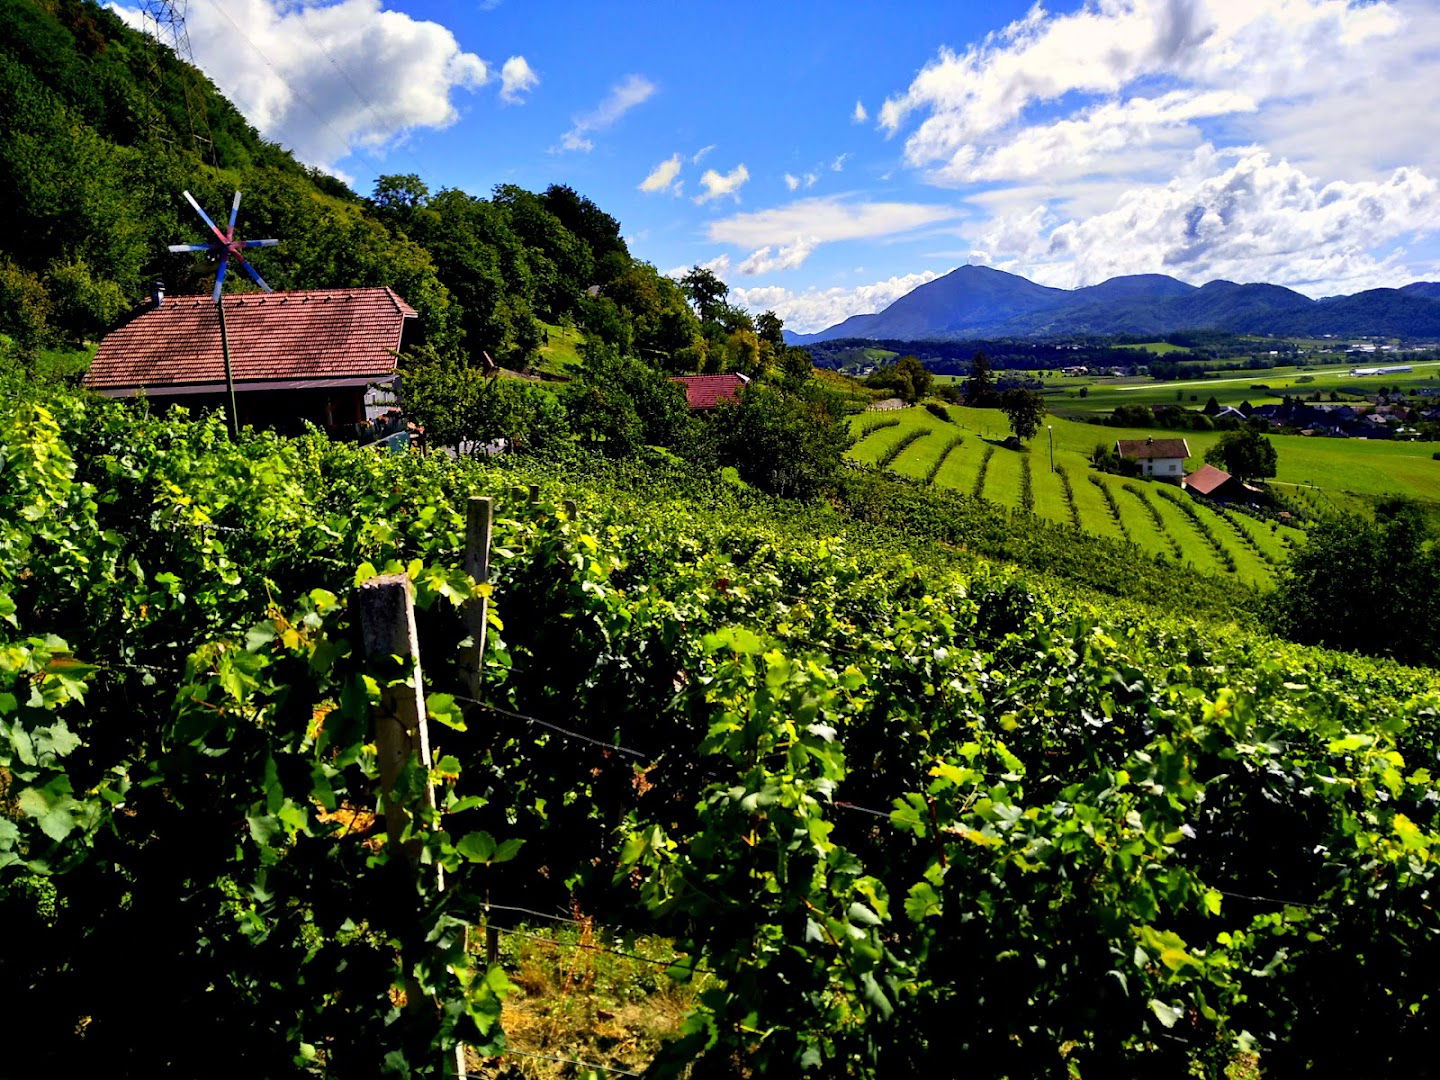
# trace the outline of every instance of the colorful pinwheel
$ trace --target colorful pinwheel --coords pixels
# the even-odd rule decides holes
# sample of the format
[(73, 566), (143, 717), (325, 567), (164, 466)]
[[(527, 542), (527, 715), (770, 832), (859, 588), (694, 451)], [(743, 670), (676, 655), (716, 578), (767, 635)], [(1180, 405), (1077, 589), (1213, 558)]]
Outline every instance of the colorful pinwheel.
[(214, 235), (215, 240), (205, 244), (169, 245), (170, 252), (206, 252), (214, 254), (218, 261), (216, 277), (212, 298), (218, 305), (231, 256), (238, 259), (241, 266), (254, 282), (267, 292), (273, 291), (244, 256), (244, 249), (278, 246), (278, 241), (274, 239), (252, 240), (244, 241), (235, 237), (235, 228), (241, 194), (237, 189), (234, 196), (227, 229), (222, 232), (188, 191), (183, 192), (184, 196)]

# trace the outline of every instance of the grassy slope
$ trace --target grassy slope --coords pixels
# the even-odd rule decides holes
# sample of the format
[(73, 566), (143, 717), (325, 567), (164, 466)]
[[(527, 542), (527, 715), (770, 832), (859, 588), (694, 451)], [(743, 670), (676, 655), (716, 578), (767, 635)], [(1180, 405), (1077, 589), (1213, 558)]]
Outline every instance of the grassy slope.
[[(1029, 460), (1036, 514), (1057, 522), (1070, 522), (1070, 513), (1059, 478), (1050, 472), (1046, 432), (1018, 452), (997, 444), (994, 438), (1002, 432), (999, 413), (955, 407), (950, 411), (960, 426), (940, 425), (928, 411), (915, 407), (890, 414), (899, 424), (877, 430), (859, 441), (850, 456), (872, 464), (912, 432), (928, 428), (934, 432), (911, 443), (889, 467), (902, 475), (921, 480), (952, 435), (959, 432), (965, 441), (948, 455), (935, 479), (934, 486), (972, 493), (985, 452), (993, 449), (985, 475), (983, 498), (1013, 510), (1021, 507), (1022, 469)], [(1126, 535), (1148, 555), (1174, 556), (1205, 573), (1226, 573), (1213, 549), (1188, 516), (1142, 481), (1131, 482), (1144, 493), (1144, 503), (1128, 492), (1119, 477), (1099, 476), (1114, 496)], [(1128, 432), (1053, 418), (1056, 463), (1067, 469), (1083, 530), (1114, 539), (1124, 539), (1101, 494), (1091, 481), (1087, 457), (1098, 440), (1118, 437), (1144, 437), (1148, 432)], [(1232, 526), (1209, 508), (1195, 508), (1236, 564), (1236, 574), (1244, 581), (1264, 585), (1274, 580), (1273, 564), (1254, 553)], [(1247, 519), (1239, 526), (1279, 564), (1287, 555), (1283, 536), (1298, 536), (1297, 530), (1283, 528), (1272, 534), (1267, 525)], [(1193, 453), (1218, 437), (1209, 434), (1189, 442)], [(1159, 531), (1145, 504), (1153, 505), (1163, 524)], [(1393, 449), (1385, 444), (1373, 444), (1376, 448)], [(1426, 458), (1419, 465), (1434, 465)]]
[(537, 370), (567, 377), (579, 363), (578, 347), (584, 338), (584, 332), (576, 328), (542, 323), (548, 334), (548, 343), (540, 347), (540, 357), (535, 366)]

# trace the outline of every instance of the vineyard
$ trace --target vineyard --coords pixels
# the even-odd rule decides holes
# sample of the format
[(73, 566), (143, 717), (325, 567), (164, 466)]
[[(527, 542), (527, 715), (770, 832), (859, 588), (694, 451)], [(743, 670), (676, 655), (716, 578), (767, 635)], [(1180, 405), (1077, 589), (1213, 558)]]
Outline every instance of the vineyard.
[(1088, 455), (1096, 442), (1114, 441), (1114, 430), (1052, 420), (1065, 430), (1054, 447), (1055, 471), (1051, 471), (1045, 430), (1022, 450), (1013, 450), (1001, 444), (1007, 432), (1002, 413), (977, 410), (949, 410), (966, 428), (939, 423), (929, 410), (912, 409), (893, 414), (882, 428), (868, 417), (856, 422), (857, 443), (851, 457), (943, 489), (951, 488), (1007, 508), (1028, 511), (1056, 522), (1070, 524), (1098, 536), (1133, 544), (1147, 559), (1160, 556), (1203, 573), (1231, 575), (1248, 585), (1269, 586), (1293, 545), (1304, 540), (1301, 530), (1214, 504), (1201, 504), (1164, 485), (1100, 474), (1090, 468)]
[[(547, 1051), (511, 1043), (518, 935), (524, 912), (597, 921), (678, 987), (693, 984), (687, 1017), (647, 1064), (651, 1076), (1215, 1076), (1257, 1064), (1268, 1074), (1426, 1075), (1436, 1033), (1438, 793), (1430, 771), (1440, 722), (1440, 687), (1429, 672), (1284, 644), (1233, 624), (1188, 622), (1094, 595), (1083, 601), (961, 552), (853, 542), (845, 530), (815, 531), (813, 511), (644, 472), (377, 455), (315, 439), (227, 438), (220, 423), (138, 418), (115, 404), (53, 394), (42, 407), (16, 386), (0, 402), (0, 882), (13, 1059), (70, 1073), (220, 1073), (253, 1076), (441, 1075), (461, 1042), (478, 1070)], [(924, 481), (926, 443), (946, 452), (935, 479), (1085, 526), (1173, 536), (1219, 563), (1237, 529), (1118, 483), (1092, 484), (1072, 461), (1057, 475), (969, 435), (957, 442), (932, 416), (892, 464)], [(375, 734), (409, 700), (427, 724), (429, 753), (387, 762)], [(377, 589), (414, 603), (404, 649), (372, 632)], [(873, 432), (875, 458), (919, 428), (908, 420)], [(477, 563), (475, 520), (491, 525)]]

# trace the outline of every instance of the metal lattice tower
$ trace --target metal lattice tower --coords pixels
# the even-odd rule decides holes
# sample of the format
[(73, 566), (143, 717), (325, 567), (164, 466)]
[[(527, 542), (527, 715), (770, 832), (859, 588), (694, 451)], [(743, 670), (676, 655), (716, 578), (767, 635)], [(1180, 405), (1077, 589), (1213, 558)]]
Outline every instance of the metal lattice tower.
[[(169, 49), (182, 64), (192, 68), (196, 66), (187, 27), (188, 0), (141, 0), (140, 9), (143, 30), (161, 45)], [(188, 71), (182, 71), (181, 82), (185, 98), (186, 112), (191, 144), (203, 159), (208, 159), (212, 167), (218, 168), (213, 137), (208, 120), (208, 110), (197, 108)], [(160, 70), (160, 58), (157, 52), (156, 63), (152, 65), (152, 74), (159, 80)]]

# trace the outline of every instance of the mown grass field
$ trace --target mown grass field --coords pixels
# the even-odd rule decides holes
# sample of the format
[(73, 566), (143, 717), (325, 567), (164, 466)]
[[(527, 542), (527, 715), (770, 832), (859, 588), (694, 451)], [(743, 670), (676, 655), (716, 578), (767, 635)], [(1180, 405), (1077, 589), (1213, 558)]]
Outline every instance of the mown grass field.
[[(1360, 396), (1374, 393), (1380, 387), (1400, 386), (1410, 392), (1425, 387), (1440, 389), (1440, 361), (1415, 362), (1412, 373), (1382, 376), (1348, 377), (1351, 367), (1400, 365), (1400, 360), (1368, 357), (1325, 367), (1279, 367), (1268, 370), (1233, 372), (1216, 372), (1213, 378), (1160, 382), (1144, 377), (1117, 378), (1045, 376), (1045, 391), (1051, 411), (1074, 417), (1105, 414), (1122, 405), (1173, 404), (1192, 409), (1214, 396), (1221, 405), (1238, 405), (1244, 400), (1256, 405), (1279, 402), (1282, 395), (1309, 397), (1318, 391), (1326, 401), (1333, 391), (1344, 400), (1358, 400)], [(1079, 396), (1081, 386), (1086, 389), (1086, 397)]]
[[(849, 453), (858, 461), (886, 465), (901, 475), (979, 497), (1011, 509), (1029, 508), (1042, 517), (1074, 524), (1096, 535), (1132, 542), (1148, 557), (1174, 559), (1204, 572), (1231, 574), (1250, 584), (1271, 585), (1291, 546), (1304, 540), (1300, 530), (1281, 525), (1275, 526), (1235, 512), (1220, 513), (1194, 503), (1169, 485), (1098, 474), (1089, 467), (1088, 456), (1097, 441), (1149, 435), (1053, 418), (1055, 473), (1050, 468), (1048, 434), (1045, 430), (1021, 452), (999, 445), (1009, 431), (1000, 412), (951, 406), (947, 423), (921, 407), (854, 418), (854, 430), (862, 433), (882, 419), (897, 421), (862, 435)], [(1427, 458), (1418, 464), (1435, 466), (1433, 477), (1414, 476), (1414, 485), (1429, 484), (1440, 495), (1440, 464)], [(1219, 436), (1208, 434), (1191, 440), (1192, 466), (1200, 463), (1204, 448)], [(1281, 447), (1282, 470), (1286, 451)]]

